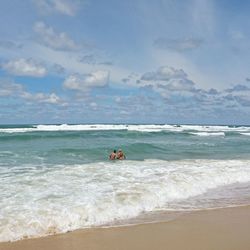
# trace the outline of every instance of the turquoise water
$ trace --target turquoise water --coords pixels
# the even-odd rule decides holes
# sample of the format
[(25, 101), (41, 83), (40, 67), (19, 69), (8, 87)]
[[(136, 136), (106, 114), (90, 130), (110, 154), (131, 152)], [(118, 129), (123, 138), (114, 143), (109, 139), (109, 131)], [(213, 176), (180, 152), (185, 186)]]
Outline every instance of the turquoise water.
[[(110, 153), (113, 149), (122, 148), (126, 153), (128, 159), (133, 160), (158, 159), (165, 160), (198, 159), (250, 159), (249, 148), (250, 150), (250, 136), (245, 132), (238, 132), (235, 127), (230, 131), (225, 131), (223, 135), (217, 130), (218, 135), (214, 134), (209, 135), (209, 133), (204, 135), (191, 134), (197, 132), (193, 125), (189, 128), (182, 131), (162, 131), (152, 132), (120, 130), (78, 131), (39, 131), (12, 133), (0, 133), (0, 139), (1, 143), (0, 148), (1, 164), (13, 165), (18, 164), (38, 164), (87, 163), (107, 160)], [(28, 128), (32, 126), (22, 126), (22, 128)], [(6, 126), (2, 126), (0, 129), (6, 128)], [(245, 126), (243, 131), (248, 130)]]
[[(52, 231), (58, 233), (80, 228), (110, 224), (120, 221), (126, 221), (144, 214), (158, 211), (203, 209), (236, 205), (249, 204), (250, 162), (250, 127), (240, 126), (149, 125), (65, 125), (5, 125), (0, 127), (0, 241), (16, 240), (25, 237), (35, 237), (47, 235)], [(127, 157), (126, 161), (117, 161), (111, 162), (107, 159), (112, 150), (122, 148)]]

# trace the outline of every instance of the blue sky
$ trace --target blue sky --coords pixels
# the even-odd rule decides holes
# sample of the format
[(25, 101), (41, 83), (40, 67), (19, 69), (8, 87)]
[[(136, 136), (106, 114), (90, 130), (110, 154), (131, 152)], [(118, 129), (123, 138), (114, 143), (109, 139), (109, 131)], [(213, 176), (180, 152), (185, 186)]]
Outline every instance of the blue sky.
[(17, 0), (7, 1), (3, 0), (0, 4), (0, 123), (179, 123), (220, 124), (250, 124), (250, 19), (249, 15), (250, 1), (222, 0), (178, 0), (129, 0), (125, 1), (109, 0), (105, 1), (89, 0)]

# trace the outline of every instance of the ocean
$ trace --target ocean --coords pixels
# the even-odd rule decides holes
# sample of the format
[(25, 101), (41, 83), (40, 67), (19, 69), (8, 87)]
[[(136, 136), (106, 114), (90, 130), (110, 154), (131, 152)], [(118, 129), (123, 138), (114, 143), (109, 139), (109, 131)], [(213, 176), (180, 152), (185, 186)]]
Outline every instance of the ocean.
[[(63, 125), (0, 125), (0, 241), (2, 242), (66, 232), (82, 228), (105, 226), (124, 225), (137, 222), (140, 217), (140, 222), (162, 218), (161, 216), (175, 212), (179, 213), (197, 210), (246, 205), (250, 205), (250, 126), (212, 126), (190, 125), (109, 125), (102, 124), (82, 125)], [(123, 161), (109, 161), (109, 155), (114, 149), (123, 149), (127, 159)]]

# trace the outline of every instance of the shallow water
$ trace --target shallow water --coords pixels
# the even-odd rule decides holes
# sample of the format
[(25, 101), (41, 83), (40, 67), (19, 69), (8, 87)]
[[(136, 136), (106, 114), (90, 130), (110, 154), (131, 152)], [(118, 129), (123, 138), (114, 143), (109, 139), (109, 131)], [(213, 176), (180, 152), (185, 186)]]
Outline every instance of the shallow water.
[[(26, 237), (34, 237), (63, 232), (80, 228), (114, 224), (118, 221), (125, 224), (134, 219), (160, 212), (169, 211), (184, 211), (249, 204), (250, 176), (250, 127), (167, 125), (39, 125), (31, 126), (0, 126), (0, 241), (16, 240)], [(108, 157), (111, 150), (122, 148), (127, 156), (127, 161), (109, 162)]]

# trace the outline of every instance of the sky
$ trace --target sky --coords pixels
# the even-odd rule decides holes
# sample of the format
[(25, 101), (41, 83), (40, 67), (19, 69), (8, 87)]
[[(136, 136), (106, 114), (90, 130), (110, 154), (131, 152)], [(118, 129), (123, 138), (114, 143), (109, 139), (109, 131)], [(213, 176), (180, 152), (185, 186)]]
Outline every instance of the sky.
[(250, 124), (250, 1), (224, 0), (128, 0), (124, 1), (110, 0), (103, 1), (99, 0), (0, 0), (0, 124), (114, 123), (142, 123), (197, 124)]

